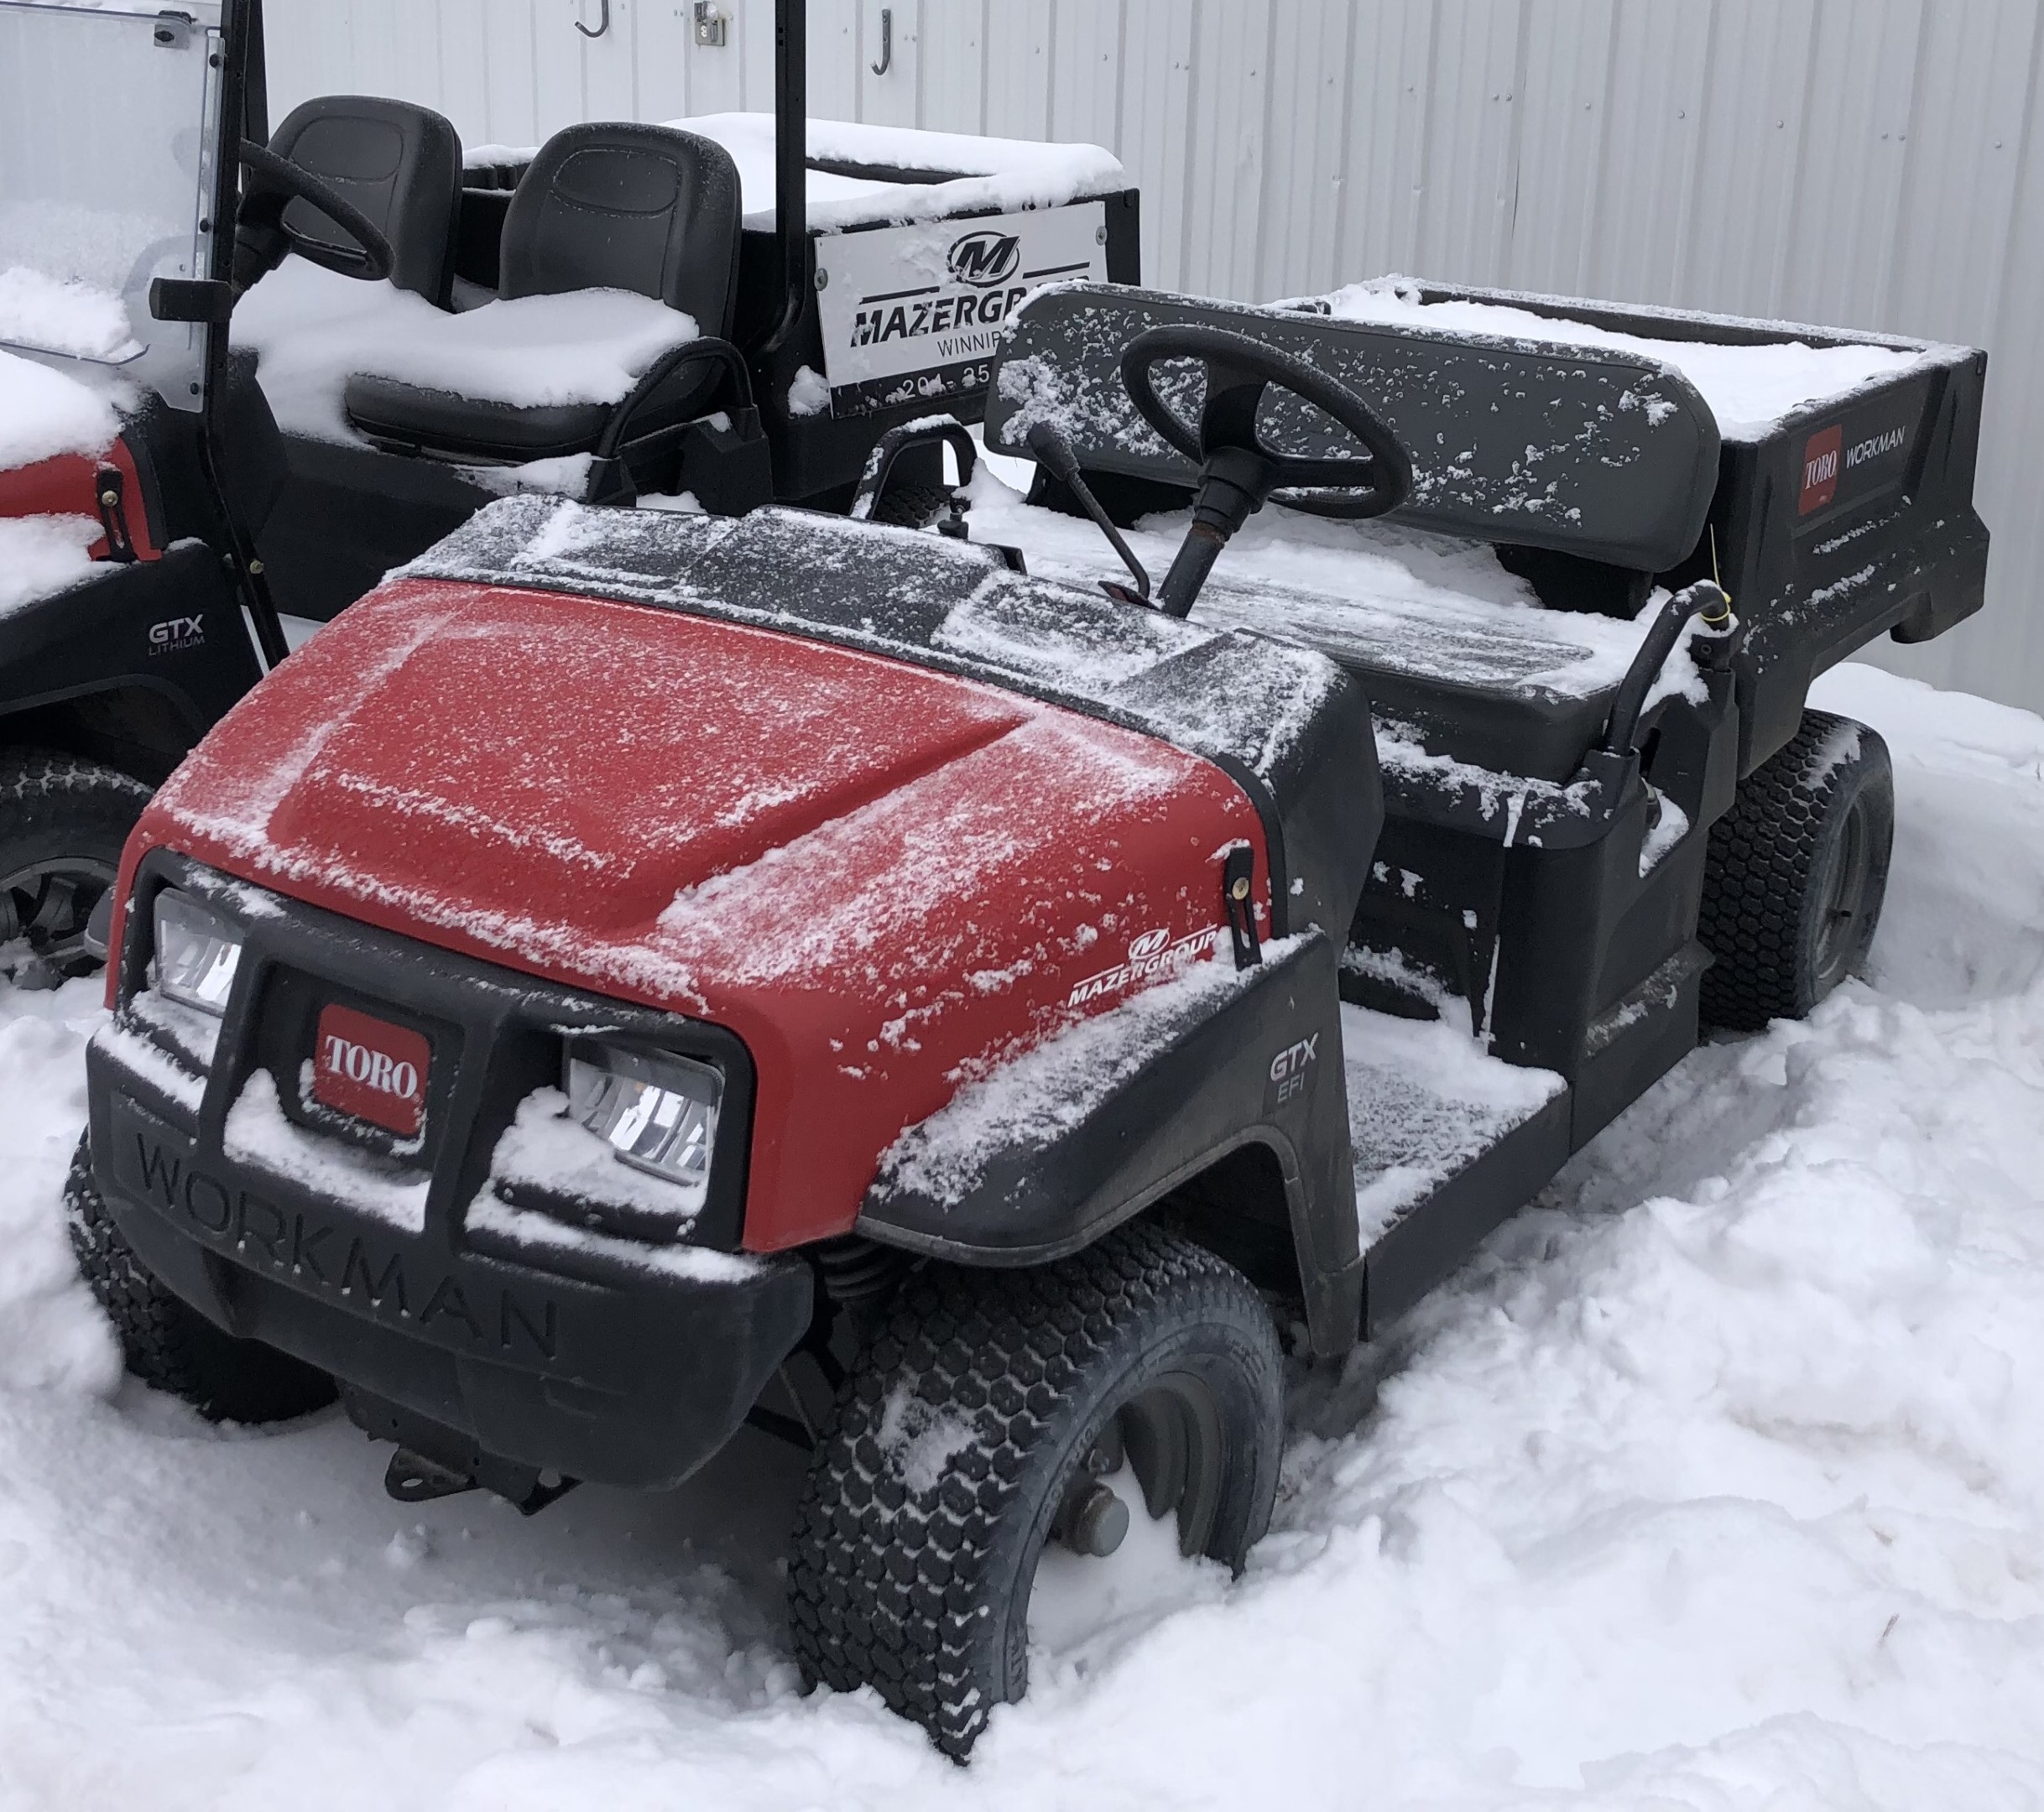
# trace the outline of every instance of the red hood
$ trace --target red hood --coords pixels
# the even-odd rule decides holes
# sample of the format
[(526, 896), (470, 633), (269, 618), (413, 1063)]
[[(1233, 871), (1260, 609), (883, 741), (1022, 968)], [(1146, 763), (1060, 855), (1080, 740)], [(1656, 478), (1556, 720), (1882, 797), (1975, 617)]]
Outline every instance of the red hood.
[(746, 1243), (774, 1247), (848, 1228), (880, 1154), (903, 1128), (943, 1105), (967, 1068), (1036, 1038), (1072, 1013), (1111, 1007), (1123, 988), (1073, 992), (1123, 963), (1130, 941), (1220, 927), (1219, 850), (1262, 836), (1249, 799), (1217, 768), (1150, 737), (980, 684), (853, 650), (636, 605), (418, 580), (389, 586), (350, 611), (236, 707), (157, 795), (128, 855), (164, 843), (249, 881), (421, 940), (558, 981), (721, 1023), (745, 1039), (760, 1073)]

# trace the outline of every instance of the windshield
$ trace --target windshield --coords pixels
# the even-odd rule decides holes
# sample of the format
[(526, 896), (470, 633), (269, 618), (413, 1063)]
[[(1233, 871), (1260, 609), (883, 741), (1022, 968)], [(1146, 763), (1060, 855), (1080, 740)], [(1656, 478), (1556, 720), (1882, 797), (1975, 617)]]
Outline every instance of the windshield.
[(121, 7), (0, 0), (0, 346), (58, 364), (112, 369), (157, 391), (170, 406), (196, 410), (204, 395), (204, 329), (154, 321), (147, 302), (153, 279), (211, 274), (211, 211), (220, 103), (218, 7), (185, 0), (180, 13)]

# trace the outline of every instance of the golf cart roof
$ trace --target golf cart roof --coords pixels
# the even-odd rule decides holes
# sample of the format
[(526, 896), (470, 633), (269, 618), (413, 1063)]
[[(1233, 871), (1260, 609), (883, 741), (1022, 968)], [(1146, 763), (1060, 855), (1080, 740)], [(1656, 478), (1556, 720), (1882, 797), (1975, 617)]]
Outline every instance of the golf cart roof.
[[(1128, 185), (1124, 167), (1110, 152), (1087, 143), (1048, 143), (811, 118), (806, 122), (808, 227), (824, 231), (954, 217), (978, 211), (1003, 211), (1062, 205), (1074, 200), (1118, 192)], [(744, 226), (750, 231), (772, 231), (776, 225), (775, 179), (776, 116), (764, 112), (726, 112), (674, 120), (664, 123), (711, 138), (726, 148), (738, 164), (744, 194)], [(471, 170), (493, 169), (508, 174), (530, 163), (535, 150), (486, 144), (467, 150), (464, 162)]]

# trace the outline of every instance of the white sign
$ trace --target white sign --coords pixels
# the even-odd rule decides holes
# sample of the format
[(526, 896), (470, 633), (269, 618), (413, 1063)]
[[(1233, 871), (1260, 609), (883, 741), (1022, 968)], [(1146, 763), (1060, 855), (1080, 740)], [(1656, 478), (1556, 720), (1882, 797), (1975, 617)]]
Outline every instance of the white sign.
[(1105, 205), (1093, 200), (1056, 208), (822, 236), (816, 245), (826, 367), (835, 414), (857, 414), (920, 399), (935, 400), (987, 384), (1003, 323), (1030, 291), (1053, 280), (1106, 280)]

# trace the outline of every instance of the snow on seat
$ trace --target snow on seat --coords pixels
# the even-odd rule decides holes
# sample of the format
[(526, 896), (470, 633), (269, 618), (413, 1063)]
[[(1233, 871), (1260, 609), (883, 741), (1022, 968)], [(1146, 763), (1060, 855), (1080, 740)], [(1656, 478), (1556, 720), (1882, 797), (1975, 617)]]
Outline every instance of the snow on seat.
[[(1641, 645), (1646, 623), (1543, 608), (1529, 584), (1505, 571), (1489, 546), (1405, 528), (1395, 523), (1335, 523), (1270, 507), (1252, 519), (1223, 555), (1195, 608), (1192, 620), (1281, 637), (1327, 655), (1359, 678), (1380, 727), (1420, 752), (1487, 772), (1560, 784), (1569, 779), (1603, 727), (1612, 696)], [(1118, 562), (1089, 522), (1027, 504), (988, 468), (975, 479), (971, 520), (977, 538), (1021, 548), (1033, 572), (1085, 586), (1124, 577)], [(1129, 539), (1153, 575), (1165, 570), (1188, 523), (1184, 514), (1147, 518)], [(1649, 700), (1697, 689), (1700, 683), (1686, 652), (1677, 651)]]
[[(264, 389), (286, 430), (332, 440), (362, 434), (378, 441), (467, 461), (519, 464), (590, 452), (617, 404), (661, 355), (705, 333), (728, 331), (738, 273), (739, 193), (736, 166), (715, 143), (665, 128), (607, 124), (571, 127), (547, 142), (521, 182), (503, 227), (500, 299), (452, 316), (389, 287), (335, 279), (292, 260), (251, 291), (237, 313), (237, 335), (262, 352)], [(649, 429), (680, 418), (717, 378), (691, 370), (639, 424)]]
[(649, 298), (605, 289), (502, 300), (456, 317), (388, 284), (353, 282), (293, 258), (246, 294), (234, 316), (235, 338), (259, 353), (258, 379), (279, 424), (287, 433), (309, 439), (358, 445), (343, 401), (352, 380), (368, 374), (393, 385), (454, 393), (505, 410), (543, 416), (559, 410), (603, 418), (656, 357), (698, 336), (695, 320)]

